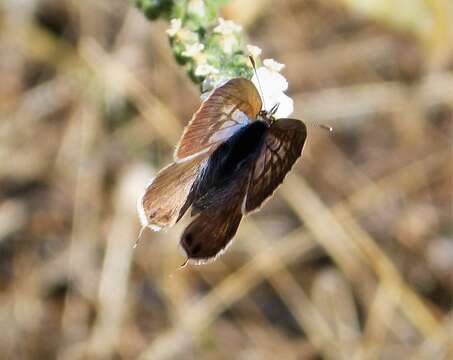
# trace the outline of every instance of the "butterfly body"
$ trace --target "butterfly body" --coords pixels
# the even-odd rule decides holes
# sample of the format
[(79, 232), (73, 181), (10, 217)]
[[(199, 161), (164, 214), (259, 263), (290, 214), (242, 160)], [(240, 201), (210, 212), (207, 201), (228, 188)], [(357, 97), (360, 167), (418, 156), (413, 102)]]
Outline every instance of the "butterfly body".
[(250, 159), (255, 157), (261, 148), (264, 140), (264, 136), (269, 127), (267, 124), (261, 121), (254, 121), (240, 129), (226, 141), (217, 148), (211, 156), (209, 162), (214, 162), (218, 161), (220, 166), (217, 166), (219, 172), (218, 176), (227, 176), (242, 166), (243, 163), (250, 161)]
[(261, 109), (261, 100), (253, 83), (246, 79), (238, 78), (229, 81), (215, 90), (203, 103), (187, 126), (175, 152), (175, 162), (162, 170), (146, 190), (138, 205), (143, 225), (162, 228), (172, 226), (191, 208), (191, 215), (197, 217), (186, 227), (179, 243), (190, 261), (194, 263), (203, 263), (213, 260), (226, 249), (235, 234), (243, 216), (257, 209), (270, 197), (301, 154), (306, 137), (306, 127), (301, 121), (293, 119), (276, 119), (269, 113)]

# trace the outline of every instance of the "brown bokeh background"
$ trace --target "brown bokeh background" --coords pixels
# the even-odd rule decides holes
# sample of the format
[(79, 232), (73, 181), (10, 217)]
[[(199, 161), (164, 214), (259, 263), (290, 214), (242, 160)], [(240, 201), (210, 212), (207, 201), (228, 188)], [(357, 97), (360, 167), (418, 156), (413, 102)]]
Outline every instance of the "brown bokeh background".
[(165, 34), (165, 21), (149, 22), (126, 1), (6, 0), (0, 6), (0, 357), (7, 359), (82, 359), (86, 358), (211, 359), (443, 359), (453, 358), (453, 148), (453, 10), (449, 0), (383, 2), (391, 9), (362, 9), (373, 1), (296, 0), (274, 1), (231, 1), (222, 14), (243, 24), (248, 41), (263, 48), (263, 55), (283, 62), (295, 105), (295, 116), (311, 123), (324, 123), (335, 127), (332, 135), (312, 125), (303, 157), (265, 208), (243, 221), (235, 241), (226, 254), (213, 264), (176, 271), (183, 260), (176, 243), (187, 219), (167, 233), (145, 232), (137, 249), (132, 248), (139, 230), (135, 203), (146, 182), (170, 160), (175, 142), (200, 101), (198, 91), (173, 59)]

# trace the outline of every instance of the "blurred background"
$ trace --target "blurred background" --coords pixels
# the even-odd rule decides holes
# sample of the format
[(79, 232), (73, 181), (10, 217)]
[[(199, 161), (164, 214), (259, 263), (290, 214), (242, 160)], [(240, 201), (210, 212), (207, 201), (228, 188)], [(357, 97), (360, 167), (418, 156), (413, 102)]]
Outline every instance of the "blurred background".
[(336, 0), (231, 1), (222, 8), (222, 16), (242, 24), (250, 42), (263, 48), (263, 55), (283, 62), (296, 109), (294, 116), (309, 122), (333, 125), (333, 135), (311, 126), (303, 157), (270, 202), (258, 213), (244, 219), (233, 246), (213, 264), (176, 271), (184, 259), (176, 246), (187, 219), (167, 233), (145, 232), (137, 249), (132, 248), (139, 230), (135, 203), (148, 179), (171, 160), (172, 151), (182, 129), (200, 103), (199, 92), (172, 57), (165, 31), (169, 25), (164, 21), (150, 22), (126, 0), (5, 0), (0, 6), (0, 359), (80, 359), (84, 358), (213, 359), (352, 359), (444, 359), (453, 358), (453, 3), (449, 0)]

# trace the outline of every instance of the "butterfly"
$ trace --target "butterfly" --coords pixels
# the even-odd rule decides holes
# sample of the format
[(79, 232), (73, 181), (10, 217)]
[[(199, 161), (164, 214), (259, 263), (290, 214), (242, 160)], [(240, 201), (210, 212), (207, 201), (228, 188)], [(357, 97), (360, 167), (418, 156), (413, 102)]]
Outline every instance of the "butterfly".
[(268, 111), (262, 110), (262, 100), (253, 82), (244, 78), (234, 78), (215, 89), (201, 105), (184, 130), (173, 156), (173, 162), (161, 170), (148, 186), (137, 204), (142, 225), (157, 231), (168, 228), (177, 223), (190, 207), (193, 220), (185, 229), (179, 242), (187, 257), (186, 263), (202, 264), (212, 261), (224, 252), (233, 239), (243, 216), (259, 209), (266, 200), (270, 198), (302, 153), (307, 134), (306, 126), (302, 121), (288, 118), (274, 119), (275, 107)]

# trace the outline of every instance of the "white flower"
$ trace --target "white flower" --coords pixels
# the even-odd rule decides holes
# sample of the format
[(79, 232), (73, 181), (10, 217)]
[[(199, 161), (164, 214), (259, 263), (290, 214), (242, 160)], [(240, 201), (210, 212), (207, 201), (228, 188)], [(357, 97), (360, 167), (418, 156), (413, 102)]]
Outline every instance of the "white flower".
[(186, 47), (184, 51), (182, 53), (183, 56), (190, 57), (195, 57), (204, 49), (204, 45), (200, 43), (197, 42), (197, 43), (186, 45)]
[(199, 35), (196, 33), (186, 28), (181, 28), (176, 35), (180, 41), (181, 41), (185, 43), (195, 43), (199, 42)]
[(230, 20), (224, 20), (224, 19), (220, 17), (219, 20), (219, 25), (214, 28), (214, 32), (221, 33), (219, 34), (227, 35), (232, 34), (236, 32), (240, 32), (242, 30), (242, 26), (239, 25)]
[(267, 68), (272, 71), (279, 72), (285, 67), (285, 65), (276, 61), (272, 59), (264, 59), (263, 61), (263, 65)]
[(238, 44), (238, 40), (235, 35), (232, 34), (224, 36), (221, 40), (222, 47), (223, 51), (227, 54), (231, 54), (234, 52), (233, 51)]
[(207, 99), (212, 92), (217, 88), (225, 84), (230, 79), (221, 75), (219, 76), (210, 76), (205, 78), (202, 83), (202, 93), (200, 97), (203, 101)]
[(166, 30), (167, 35), (171, 37), (174, 37), (181, 28), (182, 24), (182, 23), (181, 19), (177, 18), (179, 19), (171, 19), (170, 26), (170, 28)]
[(239, 44), (238, 40), (237, 35), (242, 29), (242, 27), (230, 20), (224, 20), (223, 18), (219, 18), (219, 24), (214, 28), (214, 32), (218, 33), (223, 35), (220, 40), (223, 50), (227, 54), (231, 54)]
[[(274, 67), (276, 66), (268, 67), (267, 66), (258, 68), (255, 75), (253, 76), (252, 81), (257, 88), (260, 89), (260, 84), (263, 98), (263, 106), (264, 110), (269, 111), (277, 104), (279, 104), (278, 111), (273, 115), (277, 118), (282, 118), (290, 116), (294, 109), (293, 100), (284, 93), (288, 87), (288, 83), (285, 77), (275, 70), (277, 68), (282, 68), (282, 66)], [(274, 61), (272, 64), (284, 65)], [(259, 79), (258, 83), (257, 75)]]
[(205, 63), (198, 65), (195, 70), (195, 75), (198, 76), (206, 76), (212, 74), (218, 74), (219, 72), (219, 70), (213, 66), (209, 64)]
[(249, 53), (253, 58), (257, 58), (261, 55), (262, 51), (262, 49), (257, 46), (252, 45), (248, 45), (246, 46)]
[(189, 12), (199, 16), (200, 17), (204, 17), (206, 14), (205, 9), (205, 5), (203, 0), (190, 0), (188, 4), (188, 8), (187, 8)]
[(174, 18), (176, 19), (171, 19), (170, 23), (170, 27), (166, 30), (167, 35), (172, 38), (176, 37), (183, 42), (190, 43), (198, 42), (199, 38), (198, 34), (186, 28), (183, 28), (181, 19), (177, 18), (179, 19)]

